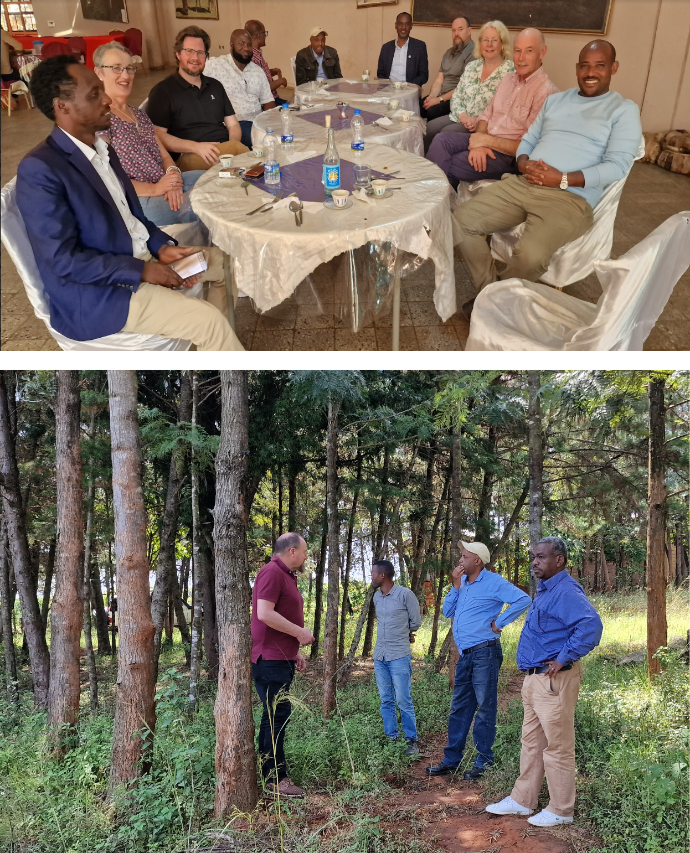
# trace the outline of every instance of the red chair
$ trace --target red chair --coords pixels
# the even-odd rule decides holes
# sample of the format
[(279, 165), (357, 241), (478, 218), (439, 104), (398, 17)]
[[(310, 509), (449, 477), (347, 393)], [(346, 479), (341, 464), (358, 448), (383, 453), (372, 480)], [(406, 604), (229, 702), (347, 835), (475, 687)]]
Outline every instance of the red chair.
[(126, 32), (121, 30), (117, 29), (115, 30), (109, 31), (109, 35), (124, 35), (125, 33)]
[(124, 34), (124, 46), (128, 48), (134, 56), (142, 56), (142, 45), (143, 35), (141, 30), (137, 28), (129, 28)]
[(84, 61), (86, 60), (87, 47), (85, 39), (82, 37), (69, 37), (67, 42), (72, 53), (79, 56), (82, 56)]
[(64, 54), (70, 54), (73, 52), (67, 42), (53, 41), (43, 45), (41, 53), (42, 61), (53, 56)]

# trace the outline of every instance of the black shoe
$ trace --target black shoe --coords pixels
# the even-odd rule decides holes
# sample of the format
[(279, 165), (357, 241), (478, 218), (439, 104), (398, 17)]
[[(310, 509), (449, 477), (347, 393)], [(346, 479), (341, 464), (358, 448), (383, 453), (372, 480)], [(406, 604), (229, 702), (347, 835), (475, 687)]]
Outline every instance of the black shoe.
[(407, 742), (406, 755), (408, 756), (419, 755), (420, 751), (417, 740), (415, 739), (407, 739), (406, 742)]
[(481, 778), (484, 774), (486, 768), (474, 767), (463, 775), (463, 780), (468, 781), (476, 781)]
[(457, 772), (459, 765), (453, 766), (448, 765), (442, 762), (436, 765), (427, 766), (425, 773), (430, 776), (438, 776), (451, 774)]

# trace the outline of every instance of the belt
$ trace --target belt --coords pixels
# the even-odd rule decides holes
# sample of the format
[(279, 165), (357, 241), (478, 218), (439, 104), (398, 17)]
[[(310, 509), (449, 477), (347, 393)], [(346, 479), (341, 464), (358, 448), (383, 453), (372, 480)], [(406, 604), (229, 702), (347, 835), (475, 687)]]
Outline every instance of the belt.
[[(548, 664), (543, 666), (533, 667), (525, 671), (526, 675), (538, 674), (546, 672), (548, 669)], [(572, 669), (572, 664), (569, 664), (562, 667), (560, 671), (566, 671)]]
[(499, 639), (492, 639), (462, 650), (462, 656), (470, 652), (486, 647), (493, 646), (499, 644)]

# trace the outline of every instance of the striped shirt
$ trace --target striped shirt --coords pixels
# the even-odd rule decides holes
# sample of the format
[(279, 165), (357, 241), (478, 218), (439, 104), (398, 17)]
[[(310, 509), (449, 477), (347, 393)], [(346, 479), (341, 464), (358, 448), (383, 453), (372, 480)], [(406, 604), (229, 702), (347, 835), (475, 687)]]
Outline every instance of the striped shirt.
[(259, 66), (265, 73), (269, 83), (269, 86), (274, 82), (268, 65), (263, 55), (262, 51), (258, 48), (253, 48), (253, 57), (252, 62)]

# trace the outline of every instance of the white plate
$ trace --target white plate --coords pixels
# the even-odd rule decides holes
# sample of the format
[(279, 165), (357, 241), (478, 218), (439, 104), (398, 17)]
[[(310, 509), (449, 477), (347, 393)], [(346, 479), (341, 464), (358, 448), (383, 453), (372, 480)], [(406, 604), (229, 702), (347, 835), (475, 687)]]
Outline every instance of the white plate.
[(325, 207), (332, 210), (345, 210), (353, 206), (353, 200), (351, 196), (349, 196), (345, 205), (340, 207), (335, 205), (334, 201), (332, 199), (323, 201), (324, 208)]

